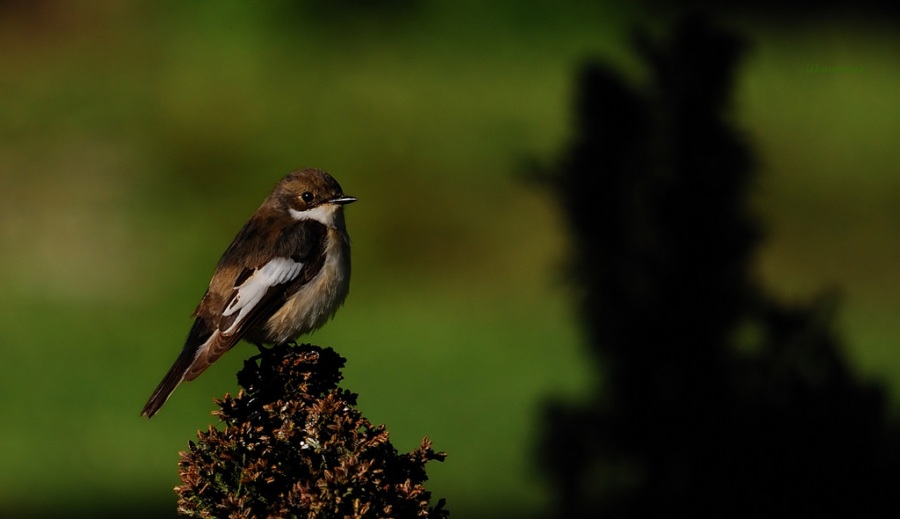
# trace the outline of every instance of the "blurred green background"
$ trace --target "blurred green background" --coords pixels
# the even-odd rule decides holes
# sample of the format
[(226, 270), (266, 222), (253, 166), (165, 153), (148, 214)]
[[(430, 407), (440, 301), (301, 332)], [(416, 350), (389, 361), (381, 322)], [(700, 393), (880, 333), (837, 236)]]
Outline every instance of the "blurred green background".
[[(628, 42), (635, 25), (660, 29), (668, 15), (622, 2), (452, 2), (396, 0), (375, 5), (275, 2), (263, 6), (234, 2), (0, 2), (0, 311), (0, 447), (0, 517), (26, 517), (79, 511), (96, 516), (104, 510), (174, 510), (178, 451), (213, 421), (211, 398), (236, 389), (234, 373), (254, 349), (242, 343), (194, 383), (183, 385), (152, 422), (137, 416), (146, 399), (178, 353), (217, 259), (242, 224), (281, 176), (298, 167), (321, 166), (361, 201), (347, 209), (355, 263), (351, 295), (334, 321), (309, 339), (348, 357), (345, 386), (360, 394), (360, 408), (373, 422), (386, 424), (398, 449), (409, 452), (426, 434), (449, 459), (431, 465), (429, 488), (458, 518), (540, 510), (548, 498), (533, 458), (541, 402), (552, 395), (577, 399), (594, 380), (582, 358), (580, 333), (565, 273), (567, 239), (554, 198), (521, 177), (528, 161), (552, 162), (569, 138), (574, 74), (587, 57), (612, 62), (636, 82), (644, 74)], [(900, 59), (900, 35), (888, 21), (845, 12), (786, 20), (736, 14), (723, 19), (752, 42), (739, 74), (733, 114), (757, 152), (759, 174), (754, 205), (768, 232), (754, 268), (762, 284), (785, 299), (803, 301), (826, 288), (844, 294), (840, 322), (852, 363), (861, 375), (886, 381), (895, 402), (900, 398), (900, 239)]]

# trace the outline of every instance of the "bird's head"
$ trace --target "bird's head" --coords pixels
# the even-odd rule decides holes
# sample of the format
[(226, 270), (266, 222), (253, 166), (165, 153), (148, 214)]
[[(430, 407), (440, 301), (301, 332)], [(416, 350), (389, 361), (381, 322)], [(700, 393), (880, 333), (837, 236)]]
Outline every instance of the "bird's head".
[(278, 184), (267, 202), (271, 202), (280, 209), (288, 212), (292, 218), (299, 220), (312, 219), (329, 226), (335, 226), (336, 222), (342, 215), (342, 206), (358, 200), (354, 197), (345, 195), (340, 185), (332, 176), (325, 172), (317, 169), (304, 169), (293, 172), (282, 179)]

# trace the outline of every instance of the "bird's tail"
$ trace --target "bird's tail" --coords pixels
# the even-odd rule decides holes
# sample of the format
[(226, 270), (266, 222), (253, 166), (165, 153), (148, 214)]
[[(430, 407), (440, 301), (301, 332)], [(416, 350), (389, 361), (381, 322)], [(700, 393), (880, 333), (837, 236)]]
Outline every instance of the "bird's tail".
[(149, 418), (155, 415), (166, 402), (171, 394), (182, 381), (189, 381), (194, 379), (238, 340), (236, 336), (224, 336), (210, 326), (206, 320), (198, 317), (194, 322), (183, 349), (179, 356), (155, 390), (140, 414)]
[(184, 349), (155, 390), (143, 409), (140, 415), (152, 418), (166, 402), (170, 396), (181, 382), (190, 368), (194, 360), (195, 351)]

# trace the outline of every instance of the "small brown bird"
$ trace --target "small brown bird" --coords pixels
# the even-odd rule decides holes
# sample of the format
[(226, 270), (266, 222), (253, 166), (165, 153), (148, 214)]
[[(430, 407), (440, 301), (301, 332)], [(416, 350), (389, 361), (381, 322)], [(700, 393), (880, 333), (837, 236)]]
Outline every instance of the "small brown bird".
[(242, 339), (255, 344), (284, 344), (318, 328), (331, 318), (348, 295), (350, 275), (350, 244), (344, 221), (343, 206), (357, 200), (344, 194), (338, 182), (326, 172), (315, 169), (304, 169), (292, 173), (283, 178), (238, 233), (219, 261), (206, 293), (194, 313), (195, 320), (182, 351), (143, 409), (142, 415), (149, 418), (156, 414), (179, 384), (196, 378), (212, 363)]

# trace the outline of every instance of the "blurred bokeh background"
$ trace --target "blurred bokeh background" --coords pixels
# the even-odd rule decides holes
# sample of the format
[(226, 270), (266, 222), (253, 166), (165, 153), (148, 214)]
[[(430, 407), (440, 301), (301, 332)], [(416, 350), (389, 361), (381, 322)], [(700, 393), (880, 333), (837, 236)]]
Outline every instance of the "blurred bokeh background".
[[(660, 31), (676, 10), (663, 3), (390, 0), (382, 2), (194, 2), (0, 2), (0, 327), (0, 447), (0, 517), (97, 516), (125, 511), (159, 517), (174, 511), (178, 451), (213, 420), (211, 398), (236, 389), (234, 374), (253, 347), (241, 344), (195, 382), (182, 386), (152, 422), (137, 417), (141, 407), (177, 354), (215, 263), (235, 232), (282, 175), (301, 166), (328, 169), (359, 202), (347, 209), (355, 263), (351, 296), (334, 321), (309, 339), (348, 357), (345, 386), (360, 394), (360, 408), (372, 422), (386, 423), (399, 450), (412, 450), (426, 434), (449, 459), (430, 466), (429, 489), (459, 517), (537, 513), (550, 500), (534, 456), (542, 402), (551, 397), (577, 400), (595, 382), (584, 361), (583, 338), (564, 268), (570, 243), (556, 201), (545, 189), (523, 179), (526, 163), (554, 161), (571, 136), (574, 77), (584, 59), (603, 60), (637, 83), (645, 74), (630, 44), (634, 27)], [(900, 239), (900, 59), (900, 36), (893, 18), (865, 9), (783, 13), (733, 8), (715, 14), (751, 44), (739, 70), (731, 114), (753, 148), (758, 165), (753, 205), (766, 233), (753, 270), (770, 293), (799, 302), (832, 288), (842, 294), (838, 323), (852, 367), (863, 378), (885, 382), (895, 408), (900, 394)]]

